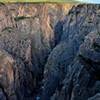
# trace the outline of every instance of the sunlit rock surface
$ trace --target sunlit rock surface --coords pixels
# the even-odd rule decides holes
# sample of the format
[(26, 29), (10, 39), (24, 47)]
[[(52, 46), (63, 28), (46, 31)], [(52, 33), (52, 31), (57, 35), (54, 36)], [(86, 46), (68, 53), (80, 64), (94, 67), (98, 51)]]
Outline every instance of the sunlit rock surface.
[[(1, 92), (0, 98), (3, 100), (7, 99), (8, 100), (31, 100), (35, 99), (36, 95), (39, 93), (43, 77), (44, 66), (46, 62), (46, 60), (49, 54), (55, 46), (56, 45), (55, 40), (54, 28), (58, 21), (62, 20), (68, 11), (71, 8), (73, 4), (38, 4), (22, 3), (24, 4), (19, 3), (15, 4), (5, 4), (1, 3), (0, 6), (0, 50), (5, 50), (4, 54), (5, 56), (7, 51), (8, 55), (10, 55), (13, 60), (13, 63), (9, 64), (6, 59), (4, 55), (6, 61), (5, 66), (2, 67), (0, 71), (4, 70), (3, 71), (1, 75), (1, 79), (3, 79), (0, 81), (1, 87)], [(2, 58), (1, 62), (3, 65)]]

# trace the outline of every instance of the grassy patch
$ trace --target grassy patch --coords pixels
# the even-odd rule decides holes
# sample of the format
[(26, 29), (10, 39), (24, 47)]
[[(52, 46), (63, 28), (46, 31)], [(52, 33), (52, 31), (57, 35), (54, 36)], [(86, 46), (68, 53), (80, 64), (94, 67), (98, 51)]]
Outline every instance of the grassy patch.
[(2, 2), (14, 2), (12, 3), (17, 2), (31, 2), (38, 3), (42, 2), (42, 3), (44, 2), (49, 3), (47, 2), (52, 2), (55, 3), (53, 2), (59, 3), (59, 2), (63, 3), (67, 3), (72, 2), (73, 3), (80, 2), (82, 1), (72, 0), (2, 0)]
[(29, 18), (31, 17), (20, 16), (18, 16), (13, 19), (16, 21), (17, 21)]
[(97, 34), (100, 35), (100, 33)]
[(12, 32), (10, 31), (14, 28), (10, 27), (7, 27), (3, 29), (2, 32), (6, 30), (9, 32)]

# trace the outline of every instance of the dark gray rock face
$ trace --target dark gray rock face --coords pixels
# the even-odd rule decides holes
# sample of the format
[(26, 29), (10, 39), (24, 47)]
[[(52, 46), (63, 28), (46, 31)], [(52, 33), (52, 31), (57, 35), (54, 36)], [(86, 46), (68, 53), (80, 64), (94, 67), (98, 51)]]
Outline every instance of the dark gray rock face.
[(0, 90), (0, 99), (2, 100), (6, 100), (6, 98), (2, 90)]
[(100, 100), (100, 94), (98, 93), (94, 96), (89, 98), (88, 100)]
[[(90, 97), (91, 97), (98, 93), (100, 93), (100, 84), (99, 73), (100, 63), (99, 59), (100, 60), (99, 56), (98, 57), (97, 54), (99, 55), (100, 51), (99, 53), (98, 51), (94, 49), (94, 46), (93, 46), (100, 36), (100, 35), (99, 35), (95, 33), (90, 33), (90, 34), (86, 36), (84, 41), (79, 48), (79, 53), (78, 51), (77, 55), (73, 61), (68, 67), (67, 65), (67, 73), (66, 73), (64, 81), (59, 82), (63, 84), (63, 85), (61, 89), (60, 88), (60, 91), (58, 87), (54, 92), (56, 93), (50, 98), (49, 96), (48, 100), (84, 100), (88, 100), (88, 98), (91, 100)], [(97, 45), (96, 49), (98, 47)], [(99, 100), (97, 99), (96, 99), (94, 100)], [(58, 75), (60, 74), (59, 72)], [(50, 83), (49, 85), (51, 85)], [(92, 97), (94, 98), (96, 97)], [(91, 52), (88, 52), (89, 51)], [(49, 87), (50, 89), (50, 86)]]
[[(100, 5), (78, 5), (77, 7), (73, 7), (69, 12), (64, 21), (65, 23), (63, 26), (63, 33), (61, 37), (61, 39), (59, 43), (52, 51), (49, 56), (45, 67), (44, 76), (44, 83), (42, 96), (42, 100), (86, 100), (97, 93), (97, 91), (100, 92), (99, 89), (95, 88), (100, 86), (100, 82), (98, 81), (97, 83), (97, 81), (99, 78), (99, 69), (100, 63), (99, 49), (100, 51), (99, 44), (99, 22), (100, 24), (99, 18), (100, 20), (99, 13), (100, 8), (99, 10)], [(84, 63), (85, 61), (85, 65)]]

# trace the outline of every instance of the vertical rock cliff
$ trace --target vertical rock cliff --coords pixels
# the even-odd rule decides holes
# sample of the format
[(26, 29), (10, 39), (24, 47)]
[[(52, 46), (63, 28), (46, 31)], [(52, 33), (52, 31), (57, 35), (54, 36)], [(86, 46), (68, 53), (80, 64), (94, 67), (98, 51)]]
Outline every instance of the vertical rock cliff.
[(100, 5), (84, 4), (72, 4), (42, 3), (36, 4), (38, 3), (18, 3), (6, 4), (0, 3), (0, 100), (99, 100), (100, 96), (100, 37)]
[[(54, 28), (58, 21), (62, 20), (65, 15), (72, 6), (73, 4), (46, 4), (45, 3), (37, 4), (25, 3), (5, 4), (1, 3), (0, 6), (0, 48), (1, 52), (2, 56), (4, 53), (4, 59), (7, 62), (10, 59), (9, 54), (13, 60), (14, 61), (7, 65), (6, 63), (7, 67), (5, 71), (5, 67), (1, 68), (4, 69), (5, 76), (1, 74), (1, 77), (4, 81), (0, 83), (1, 85), (1, 93), (0, 98), (6, 100), (4, 99), (11, 100), (32, 100), (36, 98), (37, 93), (39, 93), (43, 77), (44, 67), (49, 54), (56, 45), (55, 38)], [(5, 84), (8, 83), (10, 84), (6, 87), (1, 84)], [(6, 60), (6, 55), (8, 59), (7, 61)], [(5, 65), (5, 62), (1, 64)], [(2, 69), (0, 72), (2, 73)], [(11, 82), (10, 80), (11, 77)]]

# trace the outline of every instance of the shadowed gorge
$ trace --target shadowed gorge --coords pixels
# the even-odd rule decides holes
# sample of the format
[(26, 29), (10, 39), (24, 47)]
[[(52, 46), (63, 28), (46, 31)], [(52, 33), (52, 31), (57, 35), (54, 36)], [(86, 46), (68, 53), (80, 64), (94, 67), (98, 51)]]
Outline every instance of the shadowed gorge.
[(1, 3), (0, 6), (0, 100), (99, 100), (100, 98), (100, 31), (99, 26), (100, 28), (100, 5), (86, 4), (70, 4), (48, 3), (17, 3), (5, 4)]

